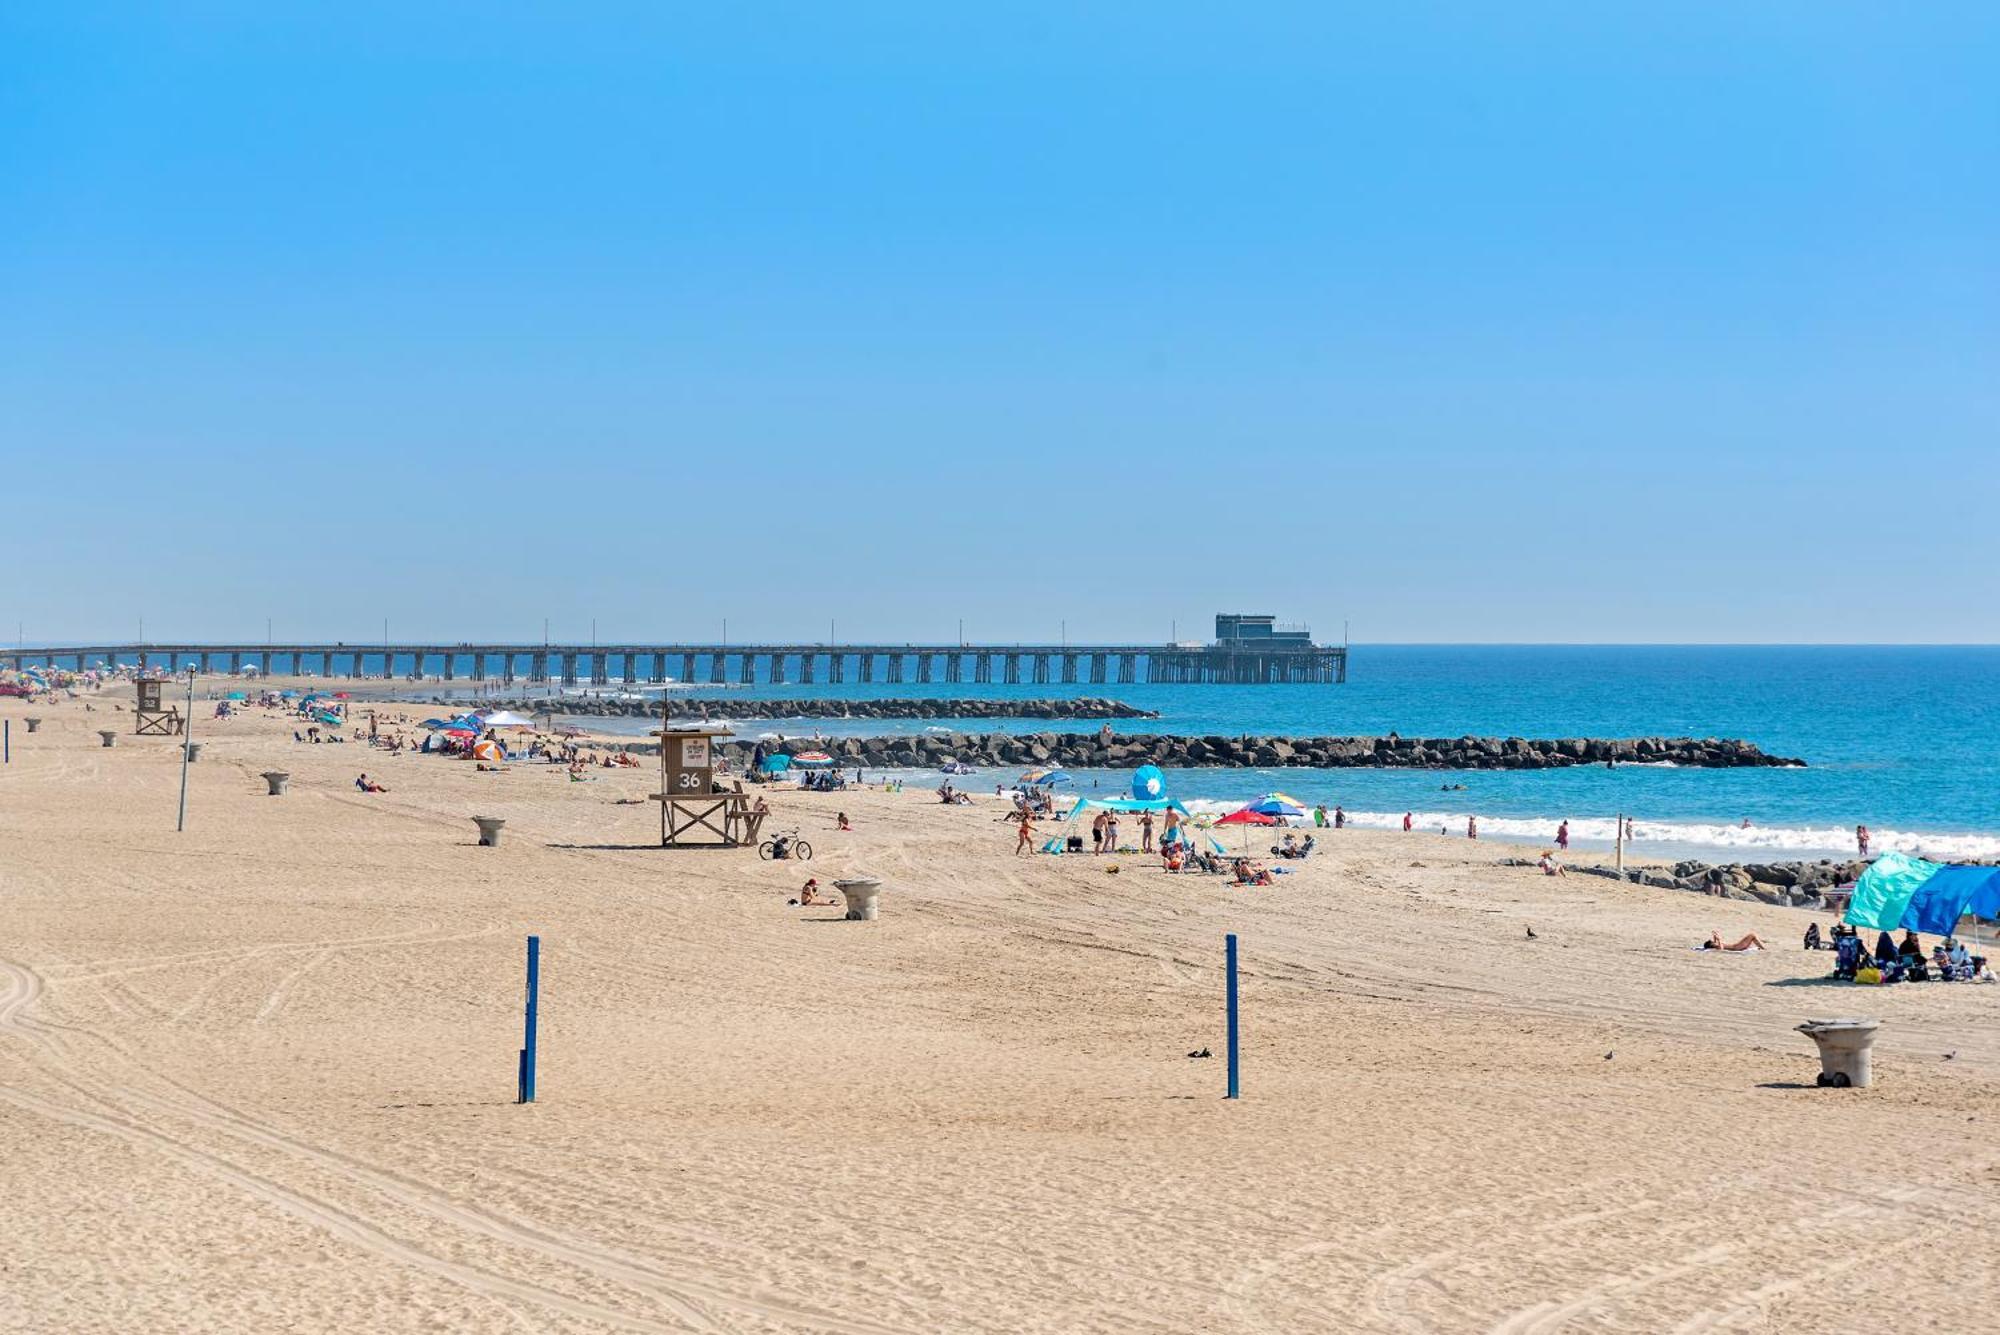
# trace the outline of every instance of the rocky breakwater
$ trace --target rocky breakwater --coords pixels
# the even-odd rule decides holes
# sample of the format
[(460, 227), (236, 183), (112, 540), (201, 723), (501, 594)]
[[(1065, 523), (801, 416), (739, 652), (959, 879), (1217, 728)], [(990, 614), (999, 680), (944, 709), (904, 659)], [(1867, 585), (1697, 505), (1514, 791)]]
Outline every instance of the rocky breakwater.
[[(1731, 739), (1555, 739), (1491, 738), (1423, 739), (1388, 737), (1262, 737), (1107, 735), (1100, 733), (971, 734), (955, 732), (896, 737), (847, 738), (821, 742), (787, 741), (782, 750), (822, 749), (844, 761), (876, 768), (933, 768), (949, 760), (981, 766), (1048, 765), (1095, 768), (1128, 768), (1151, 762), (1167, 768), (1221, 767), (1406, 768), (1451, 770), (1542, 769), (1604, 763), (1668, 764), (1707, 768), (1801, 766), (1802, 761), (1768, 755), (1752, 743)], [(748, 754), (748, 744), (736, 744), (737, 751)]]
[[(1718, 864), (1689, 859), (1666, 866), (1630, 867), (1622, 873), (1610, 867), (1591, 865), (1571, 866), (1571, 872), (1609, 877), (1651, 887), (1698, 892), (1726, 898), (1784, 906), (1825, 908), (1829, 891), (1849, 889), (1870, 864), (1860, 860), (1832, 860)], [(1509, 865), (1534, 866), (1528, 859), (1508, 859)]]

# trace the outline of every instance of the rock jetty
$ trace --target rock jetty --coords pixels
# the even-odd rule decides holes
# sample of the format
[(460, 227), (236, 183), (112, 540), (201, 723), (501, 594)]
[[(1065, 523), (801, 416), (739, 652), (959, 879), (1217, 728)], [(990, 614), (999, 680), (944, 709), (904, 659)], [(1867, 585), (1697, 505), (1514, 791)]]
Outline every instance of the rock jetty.
[[(1826, 909), (1828, 891), (1848, 889), (1871, 865), (1866, 860), (1824, 860), (1768, 863), (1712, 864), (1697, 860), (1686, 860), (1667, 866), (1632, 867), (1621, 873), (1614, 868), (1594, 865), (1574, 865), (1568, 869), (1574, 874), (1596, 875), (1657, 888), (1693, 891), (1726, 898), (1785, 906)], [(1506, 859), (1503, 865), (1533, 866), (1537, 864), (1527, 859)]]
[[(1802, 766), (1804, 761), (1768, 755), (1752, 743), (1733, 739), (1536, 739), (1476, 737), (1418, 739), (1397, 737), (1243, 737), (1041, 732), (1028, 734), (946, 732), (894, 737), (787, 740), (780, 749), (792, 751), (819, 749), (849, 763), (875, 768), (931, 768), (954, 759), (978, 768), (1029, 765), (1124, 769), (1151, 762), (1168, 768), (1220, 767), (1405, 768), (1452, 770), (1513, 770), (1558, 768), (1605, 763), (1668, 764), (1706, 768)], [(739, 758), (749, 754), (749, 743), (732, 743), (724, 748)]]
[[(890, 719), (895, 718), (952, 718), (975, 719), (1024, 718), (1057, 720), (1158, 718), (1158, 713), (1115, 700), (1092, 697), (1018, 700), (902, 698), (869, 700), (718, 698), (668, 698), (669, 717), (675, 721), (816, 718)], [(481, 703), (485, 707), (506, 708), (525, 713), (549, 712), (578, 717), (657, 717), (660, 707), (657, 701), (548, 697)], [(431, 702), (440, 706), (456, 703), (437, 698)]]

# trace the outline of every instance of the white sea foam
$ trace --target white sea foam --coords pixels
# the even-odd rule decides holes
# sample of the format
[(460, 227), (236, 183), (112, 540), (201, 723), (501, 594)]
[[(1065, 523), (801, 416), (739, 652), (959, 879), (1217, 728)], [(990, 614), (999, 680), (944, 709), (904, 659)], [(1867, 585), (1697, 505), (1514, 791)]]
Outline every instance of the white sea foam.
[[(1851, 855), (1855, 848), (1852, 828), (1831, 826), (1742, 826), (1717, 823), (1657, 821), (1634, 818), (1631, 848), (1640, 856), (1656, 850), (1701, 848), (1751, 861)], [(1927, 832), (1872, 828), (1871, 852), (1900, 851), (1943, 861), (2000, 858), (2000, 835)], [(1481, 836), (1505, 841), (1552, 843), (1559, 818), (1480, 815)], [(1467, 812), (1411, 811), (1415, 832), (1464, 835)], [(1570, 832), (1573, 843), (1610, 846), (1616, 837), (1613, 818), (1571, 818)], [(1404, 812), (1347, 811), (1346, 822), (1360, 828), (1401, 830)], [(1196, 814), (1221, 815), (1242, 803), (1196, 798), (1185, 803)]]

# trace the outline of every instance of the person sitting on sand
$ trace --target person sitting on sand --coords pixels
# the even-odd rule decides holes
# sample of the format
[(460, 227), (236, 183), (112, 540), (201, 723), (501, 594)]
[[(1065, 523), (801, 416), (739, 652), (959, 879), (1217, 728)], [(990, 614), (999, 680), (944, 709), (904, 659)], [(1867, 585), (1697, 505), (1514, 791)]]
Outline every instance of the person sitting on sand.
[(1541, 853), (1538, 868), (1545, 876), (1566, 877), (1566, 868), (1554, 858), (1550, 851), (1545, 850)]
[(361, 773), (355, 782), (357, 789), (365, 793), (384, 793), (388, 791), (385, 787), (369, 779), (366, 773)]
[(1873, 956), (1879, 964), (1887, 964), (1895, 962), (1899, 957), (1899, 949), (1891, 933), (1885, 930), (1880, 933)]
[(1275, 883), (1271, 873), (1249, 858), (1240, 858), (1235, 860), (1234, 868), (1235, 874), (1234, 884), (1246, 886), (1269, 886)]
[(1898, 947), (1898, 956), (1905, 958), (1913, 958), (1921, 961), (1924, 957), (1920, 941), (1914, 930), (1906, 930), (1906, 934)]
[(836, 831), (850, 831), (852, 828), (848, 817), (845, 812), (837, 812), (836, 827)]
[(801, 906), (813, 906), (825, 902), (817, 898), (819, 884), (815, 878), (809, 878), (802, 888), (797, 903)]
[(1822, 941), (1820, 932), (1816, 922), (1811, 922), (1804, 935), (1804, 944), (1803, 948), (1809, 951), (1822, 949)]
[(1712, 931), (1707, 941), (1702, 944), (1701, 949), (1729, 952), (1745, 952), (1764, 949), (1764, 943), (1752, 932), (1731, 943), (1724, 943), (1717, 932)]

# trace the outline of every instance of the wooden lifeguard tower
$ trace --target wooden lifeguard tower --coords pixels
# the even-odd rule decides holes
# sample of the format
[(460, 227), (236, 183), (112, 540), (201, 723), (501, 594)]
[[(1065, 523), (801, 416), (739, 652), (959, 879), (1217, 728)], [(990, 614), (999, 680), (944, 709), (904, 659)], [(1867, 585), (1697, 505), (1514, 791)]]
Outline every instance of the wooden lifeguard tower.
[[(661, 791), (650, 796), (661, 805), (661, 843), (663, 847), (698, 845), (733, 847), (755, 842), (762, 815), (753, 811), (739, 781), (718, 792), (714, 774), (716, 741), (733, 736), (731, 729), (702, 725), (680, 728), (663, 727), (652, 734), (660, 739)], [(690, 837), (698, 830), (707, 830), (714, 839)]]
[(177, 707), (162, 705), (163, 681), (156, 679), (140, 679), (135, 683), (137, 692), (135, 735), (151, 735), (170, 736), (184, 734), (186, 722)]

